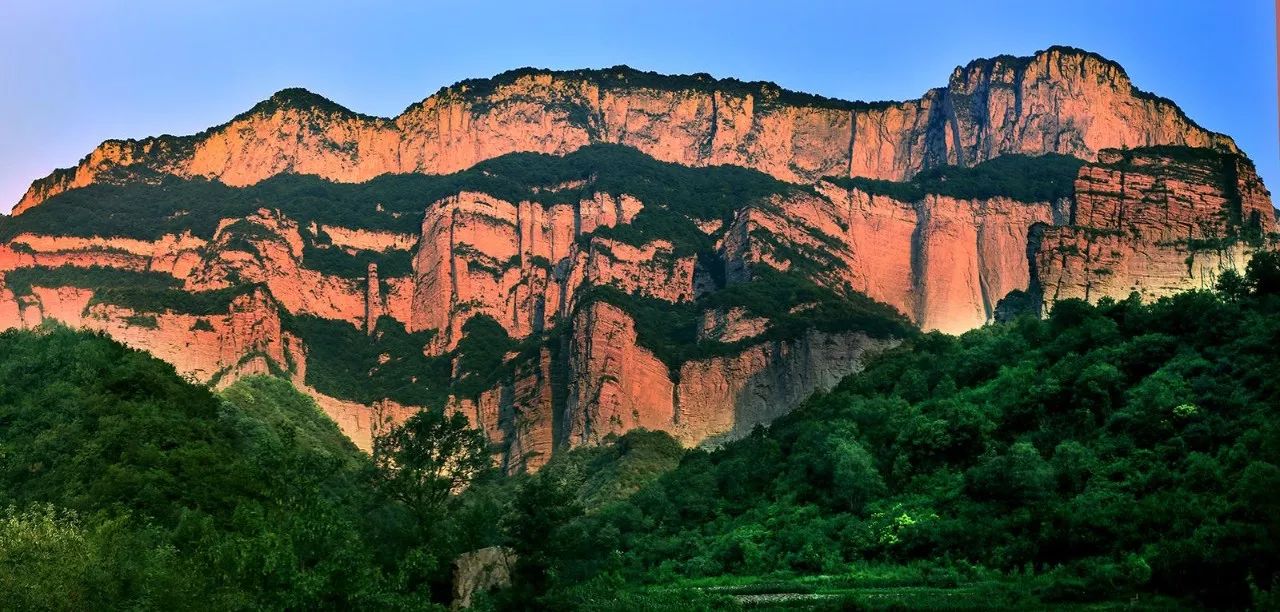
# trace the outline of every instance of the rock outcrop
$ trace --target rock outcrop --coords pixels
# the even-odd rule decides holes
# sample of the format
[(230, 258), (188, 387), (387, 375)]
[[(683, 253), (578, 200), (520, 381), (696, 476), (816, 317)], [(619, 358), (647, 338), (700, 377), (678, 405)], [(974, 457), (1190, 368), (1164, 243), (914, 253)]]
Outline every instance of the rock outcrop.
[(106, 141), (78, 164), (36, 181), (13, 210), (16, 215), (61, 192), (95, 183), (137, 180), (157, 174), (215, 179), (232, 186), (249, 185), (283, 172), (317, 175), (339, 182), (359, 182), (384, 174), (409, 172), (443, 174), (465, 169), (481, 161), (514, 152), (565, 153), (591, 143), (616, 143), (636, 148), (655, 158), (693, 166), (730, 164), (757, 169), (784, 180), (809, 182), (825, 176), (855, 176), (904, 181), (923, 169), (941, 165), (973, 165), (1002, 154), (1057, 152), (1092, 160), (1102, 148), (1180, 145), (1236, 151), (1230, 138), (1200, 128), (1171, 103), (1136, 89), (1120, 66), (1095, 54), (1058, 46), (1029, 57), (1005, 56), (976, 60), (954, 70), (948, 84), (913, 100), (870, 104), (829, 99), (787, 91), (770, 84), (720, 80), (703, 75), (669, 77), (622, 68), (560, 72), (524, 69), (445, 88), (391, 120), (360, 115), (304, 90), (284, 90), (224, 125), (193, 136)]
[(468, 609), (472, 606), (474, 595), (509, 586), (516, 559), (514, 551), (504, 547), (493, 546), (465, 553), (454, 561), (452, 610)]
[(1076, 206), (1070, 226), (1043, 228), (1032, 245), (1033, 269), (1038, 278), (1035, 289), (1047, 306), (1060, 299), (1077, 298), (1094, 301), (1106, 297), (1122, 299), (1135, 292), (1145, 299), (1153, 299), (1189, 289), (1212, 288), (1223, 270), (1243, 271), (1252, 253), (1261, 248), (1275, 248), (1275, 210), (1251, 162), (1240, 155), (1193, 150), (1164, 151), (1159, 150), (1103, 151), (1098, 162), (1082, 169), (1076, 183)]

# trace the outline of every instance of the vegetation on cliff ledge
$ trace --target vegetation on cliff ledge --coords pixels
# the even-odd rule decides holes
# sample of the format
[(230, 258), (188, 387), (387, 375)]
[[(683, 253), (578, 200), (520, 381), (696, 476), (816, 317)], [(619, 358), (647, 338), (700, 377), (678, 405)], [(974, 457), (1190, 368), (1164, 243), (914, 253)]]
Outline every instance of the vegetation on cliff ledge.
[[(585, 286), (576, 297), (576, 308), (581, 309), (597, 301), (606, 302), (626, 312), (634, 321), (638, 344), (650, 350), (675, 373), (684, 362), (738, 353), (748, 346), (773, 341), (794, 341), (812, 329), (827, 333), (860, 332), (877, 339), (908, 337), (916, 332), (914, 326), (893, 308), (856, 293), (842, 295), (818, 285), (799, 274), (779, 271), (767, 266), (757, 266), (750, 281), (730, 284), (695, 301), (674, 303), (624, 292), (612, 286)], [(702, 318), (713, 312), (725, 313), (739, 308), (749, 315), (768, 320), (764, 333), (732, 342), (698, 338)]]
[(724, 219), (739, 207), (768, 196), (801, 188), (756, 171), (730, 166), (695, 168), (661, 162), (625, 146), (592, 145), (563, 156), (519, 152), (484, 161), (467, 170), (449, 175), (384, 175), (363, 183), (335, 183), (310, 175), (281, 174), (250, 186), (235, 189), (213, 180), (164, 177), (118, 184), (97, 184), (64, 192), (17, 216), (0, 218), (0, 241), (25, 233), (155, 239), (167, 234), (187, 233), (211, 239), (221, 220), (245, 217), (261, 208), (278, 210), (304, 227), (313, 221), (322, 225), (417, 234), (428, 206), (464, 191), (486, 193), (514, 204), (523, 201), (577, 205), (580, 199), (599, 193), (634, 195), (647, 205), (656, 205), (683, 216), (699, 219)]
[[(767, 109), (788, 106), (849, 110), (880, 109), (904, 103), (892, 101), (863, 102), (838, 99), (786, 89), (770, 81), (744, 81), (734, 78), (717, 78), (707, 73), (670, 75), (636, 69), (626, 65), (618, 65), (609, 68), (599, 69), (554, 70), (526, 67), (507, 71), (489, 78), (471, 78), (442, 88), (432, 97), (443, 98), (463, 98), (472, 102), (473, 112), (479, 113), (487, 109), (499, 88), (512, 85), (519, 79), (543, 75), (562, 81), (576, 81), (594, 84), (603, 89), (616, 91), (645, 89), (665, 92), (710, 94), (719, 93), (745, 98), (751, 96), (758, 108)], [(405, 108), (406, 113), (420, 106), (421, 102)]]
[(463, 336), (454, 350), (431, 356), (424, 355), (424, 348), (438, 335), (436, 330), (409, 333), (403, 324), (388, 316), (379, 318), (371, 335), (347, 322), (306, 315), (284, 314), (282, 328), (300, 337), (307, 349), (306, 383), (324, 394), (369, 405), (385, 399), (418, 407), (444, 408), (450, 396), (474, 399), (482, 392), (500, 383), (522, 359), (504, 361), (504, 355), (517, 350), (522, 358), (529, 358), (525, 351), (541, 346), (545, 338), (535, 335), (521, 343), (509, 338), (504, 328), (487, 315), (472, 316), (462, 327)]
[(1023, 202), (1050, 202), (1074, 196), (1074, 182), (1083, 161), (1073, 156), (1049, 153), (1035, 156), (1015, 154), (1002, 155), (970, 167), (944, 165), (923, 171), (908, 181), (899, 182), (856, 177), (828, 177), (826, 180), (847, 189), (856, 189), (873, 194), (886, 195), (902, 202), (918, 202), (927, 195), (934, 194), (963, 199), (985, 199), (1004, 197)]
[(93, 291), (89, 305), (104, 303), (127, 308), (144, 313), (157, 313), (170, 312), (198, 315), (214, 315), (227, 314), (234, 298), (253, 292), (255, 285), (239, 285), (216, 290), (190, 291), (184, 289), (182, 282), (163, 272), (139, 271), (101, 266), (82, 267), (66, 265), (54, 268), (40, 267), (20, 268), (3, 273), (3, 282), (18, 297), (32, 294), (34, 287), (54, 288), (74, 287)]

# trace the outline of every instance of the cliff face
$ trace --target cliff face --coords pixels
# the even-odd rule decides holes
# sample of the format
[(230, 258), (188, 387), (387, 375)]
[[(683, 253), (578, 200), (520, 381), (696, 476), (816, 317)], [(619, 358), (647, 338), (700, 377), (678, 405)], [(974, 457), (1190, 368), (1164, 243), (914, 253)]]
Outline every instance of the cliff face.
[[(634, 428), (663, 429), (690, 447), (742, 436), (859, 369), (867, 357), (895, 345), (911, 325), (957, 334), (996, 319), (1006, 296), (1030, 295), (1041, 311), (1061, 299), (1163, 295), (1213, 284), (1223, 269), (1240, 269), (1256, 249), (1277, 247), (1271, 198), (1250, 163), (1225, 137), (1200, 130), (1169, 103), (1134, 90), (1118, 66), (1089, 54), (1055, 48), (1030, 58), (994, 58), (957, 69), (948, 86), (904, 104), (851, 104), (709, 77), (662, 77), (626, 70), (560, 73), (525, 71), (448, 88), (392, 120), (364, 117), (301, 91), (285, 91), (227, 124), (193, 137), (107, 143), (76, 168), (37, 182), (23, 204), (38, 211), (0, 220), (0, 328), (33, 327), (48, 319), (97, 330), (154, 353), (194, 380), (220, 385), (252, 372), (288, 376), (365, 449), (380, 429), (424, 408), (462, 412), (494, 442), (494, 460), (510, 473), (538, 469), (560, 448), (595, 443)], [(211, 177), (239, 187), (282, 173), (311, 173), (337, 181), (369, 181), (349, 188), (302, 176), (234, 189), (173, 177)], [(509, 156), (453, 177), (380, 177), (393, 172), (448, 173), (511, 151), (565, 153), (566, 157)], [(120, 194), (84, 189), (105, 203), (55, 192), (96, 182), (121, 183)], [(667, 164), (598, 142), (621, 143), (676, 164)], [(227, 209), (178, 195), (213, 193)], [(999, 157), (1062, 152), (1078, 159)], [(1114, 149), (1104, 147), (1168, 143), (1196, 145)]]
[(1037, 288), (1046, 304), (1072, 297), (1095, 301), (1104, 297), (1122, 299), (1134, 292), (1149, 300), (1188, 289), (1213, 287), (1223, 270), (1242, 271), (1254, 250), (1275, 247), (1275, 212), (1251, 162), (1242, 156), (1201, 151), (1110, 151), (1101, 154), (1099, 163), (1083, 168), (1076, 182), (1076, 206), (1071, 227), (1044, 228), (1032, 247), (1033, 268), (1038, 277)]
[(281, 329), (278, 307), (265, 291), (258, 291), (235, 298), (224, 313), (212, 315), (195, 315), (167, 312), (142, 312), (129, 308), (94, 301), (94, 290), (73, 287), (37, 287), (31, 288), (31, 293), (8, 303), (17, 305), (1, 322), (7, 327), (33, 328), (48, 318), (72, 326), (103, 332), (126, 344), (149, 352), (174, 365), (179, 373), (193, 379), (212, 382), (230, 382), (243, 375), (270, 373), (269, 363), (285, 363), (286, 338)]
[(822, 197), (781, 200), (775, 210), (753, 210), (741, 216), (728, 234), (729, 270), (747, 270), (756, 261), (782, 268), (819, 262), (812, 274), (830, 286), (845, 286), (899, 309), (924, 329), (960, 333), (993, 320), (995, 304), (1012, 290), (1027, 288), (1030, 278), (1026, 248), (1032, 226), (1065, 222), (1068, 202), (1023, 202), (1004, 197), (965, 199), (931, 193), (913, 203), (824, 182), (818, 186)]
[(622, 67), (597, 71), (515, 71), (487, 80), (465, 82), (442, 90), (392, 120), (359, 115), (304, 90), (285, 90), (224, 125), (193, 136), (105, 142), (73, 168), (58, 171), (35, 182), (14, 209), (16, 215), (57, 194), (94, 183), (153, 179), (157, 175), (212, 178), (233, 186), (249, 185), (281, 173), (313, 174), (339, 182), (359, 182), (387, 173), (451, 173), (514, 151), (562, 154), (594, 142), (632, 146), (655, 158), (692, 166), (730, 164), (757, 169), (784, 180), (810, 182), (824, 176), (855, 176), (902, 181), (927, 168), (948, 164), (970, 166), (1006, 153), (1064, 153), (1091, 160), (1104, 148), (1179, 145), (1236, 151), (1230, 138), (1201, 129), (1171, 103), (1135, 89), (1121, 67), (1097, 55), (1057, 46), (1025, 58), (1005, 56), (974, 61), (954, 71), (947, 85), (909, 101), (869, 104), (826, 99), (782, 90), (770, 84), (750, 84), (704, 76), (666, 77)]
[(861, 333), (829, 334), (812, 331), (790, 342), (759, 341), (732, 355), (687, 361), (674, 373), (651, 352), (638, 345), (633, 320), (622, 310), (602, 302), (580, 312), (574, 326), (566, 417), (568, 439), (573, 444), (596, 443), (611, 434), (621, 434), (636, 428), (667, 431), (687, 446), (746, 436), (756, 424), (767, 424), (817, 390), (827, 390), (845, 376), (861, 368), (863, 356), (895, 345), (897, 341), (876, 341)]
[[(19, 234), (0, 249), (0, 325), (31, 328), (47, 318), (102, 331), (173, 363), (187, 377), (220, 384), (249, 373), (283, 373), (311, 395), (366, 449), (377, 429), (430, 404), (400, 396), (352, 401), (313, 372), (318, 358), (328, 375), (349, 356), (348, 369), (381, 368), (413, 356), (388, 347), (364, 367), (355, 355), (317, 353), (331, 338), (291, 322), (300, 317), (339, 322), (378, 344), (384, 318), (401, 326), (423, 358), (448, 364), (448, 379), (432, 383), (425, 370), (408, 378), (408, 385), (453, 385), (469, 376), (487, 382), (477, 391), (450, 394), (446, 409), (463, 412), (497, 444), (496, 461), (512, 472), (539, 468), (558, 447), (592, 443), (636, 427), (666, 430), (687, 445), (710, 443), (742, 435), (859, 368), (863, 358), (894, 343), (857, 332), (807, 332), (780, 339), (770, 333), (782, 314), (761, 314), (750, 299), (736, 305), (707, 300), (726, 288), (758, 284), (756, 270), (765, 265), (836, 292), (853, 291), (890, 305), (924, 328), (958, 333), (993, 320), (999, 301), (1014, 290), (1041, 295), (1045, 308), (1066, 297), (1126, 297), (1131, 290), (1150, 298), (1189, 288), (1211, 286), (1221, 269), (1242, 267), (1252, 251), (1274, 243), (1274, 220), (1268, 195), (1247, 160), (1236, 154), (1179, 148), (1105, 152), (1079, 170), (1071, 197), (1031, 203), (1007, 196), (965, 197), (932, 193), (904, 199), (832, 182), (746, 204), (726, 222), (697, 222), (721, 271), (665, 237), (635, 243), (607, 234), (661, 203), (597, 191), (585, 184), (538, 201), (510, 202), (487, 193), (464, 191), (428, 206), (418, 236), (298, 222), (270, 208), (221, 222), (209, 240), (174, 234), (151, 240)], [(119, 287), (95, 288), (94, 282), (20, 279), (14, 273), (68, 268), (162, 275), (191, 296), (239, 292), (224, 305), (192, 313), (168, 303), (118, 305)], [(652, 322), (643, 332), (631, 307), (592, 297), (596, 287), (607, 287), (675, 317), (658, 325), (678, 327), (678, 311), (696, 313), (684, 343), (712, 348), (674, 361), (655, 352)], [(510, 341), (497, 372), (462, 372), (459, 357), (467, 323), (478, 317), (491, 319)], [(412, 263), (401, 275), (383, 274), (373, 262), (359, 278), (313, 270), (316, 243), (364, 255), (404, 253)], [(805, 313), (816, 305), (796, 297), (789, 312)]]

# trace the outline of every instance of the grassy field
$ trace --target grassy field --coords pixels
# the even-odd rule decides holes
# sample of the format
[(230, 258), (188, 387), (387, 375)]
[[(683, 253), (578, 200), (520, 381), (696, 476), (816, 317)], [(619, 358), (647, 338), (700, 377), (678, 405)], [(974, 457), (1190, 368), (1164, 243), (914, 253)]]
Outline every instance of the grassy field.
[(730, 576), (681, 581), (651, 587), (651, 592), (660, 593), (667, 599), (673, 594), (730, 596), (742, 609), (753, 610), (991, 610), (995, 609), (1112, 610), (1164, 610), (1183, 607), (1178, 600), (1144, 594), (1119, 600), (1094, 602), (1047, 601), (1042, 596), (1049, 582), (1042, 576), (1011, 576), (983, 570), (966, 572), (942, 571), (926, 565), (909, 566), (863, 566), (852, 569), (848, 574), (815, 576)]

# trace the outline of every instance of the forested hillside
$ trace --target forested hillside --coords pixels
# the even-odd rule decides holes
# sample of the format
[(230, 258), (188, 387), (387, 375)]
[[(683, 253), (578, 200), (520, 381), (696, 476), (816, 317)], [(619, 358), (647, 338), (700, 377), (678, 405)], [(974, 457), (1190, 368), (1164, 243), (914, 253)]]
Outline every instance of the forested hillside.
[[(561, 462), (553, 461), (518, 498), (527, 520), (543, 522), (539, 537), (513, 543), (530, 561), (521, 574), (553, 607), (612, 607), (620, 584), (648, 584), (657, 594), (673, 588), (830, 596), (817, 602), (870, 605), (1020, 607), (1091, 601), (1144, 601), (1153, 606), (1270, 606), (1280, 566), (1280, 321), (1280, 257), (1265, 255), (1254, 259), (1245, 278), (1228, 273), (1216, 292), (1189, 292), (1145, 306), (1138, 301), (1060, 302), (1046, 320), (1027, 318), (954, 336), (920, 335), (777, 422), (715, 452), (692, 451), (676, 469), (622, 501), (551, 519), (542, 511), (547, 499), (573, 499), (585, 481)], [(540, 557), (543, 542), (554, 542), (556, 555)]]
[(470, 514), (458, 509), (431, 526), (419, 525), (407, 508), (388, 495), (369, 456), (358, 451), (312, 401), (281, 379), (246, 378), (219, 394), (181, 380), (167, 364), (102, 337), (51, 326), (35, 332), (0, 333), (0, 578), (1, 608), (26, 610), (203, 609), (211, 610), (328, 608), (431, 609), (433, 587), (447, 604), (448, 560), (482, 543), (467, 538), (485, 532), (459, 524)]
[(485, 441), (460, 418), (425, 412), (376, 442), (373, 459), (357, 451), (310, 401), (281, 379), (250, 377), (217, 394), (178, 379), (171, 366), (98, 336), (56, 327), (0, 334), (0, 590), (19, 609), (431, 608), (451, 601), (451, 560), (469, 550), (502, 543), (516, 552), (512, 587), (477, 599), (480, 609), (720, 608), (759, 604), (774, 593), (794, 606), (1022, 607), (1079, 602), (1139, 602), (1149, 607), (1273, 605), (1280, 533), (1280, 383), (1274, 374), (1280, 362), (1280, 257), (1257, 256), (1245, 276), (1226, 275), (1216, 292), (1190, 292), (1154, 303), (1062, 301), (1047, 319), (1024, 318), (957, 336), (919, 335), (769, 427), (715, 451), (684, 451), (664, 433), (635, 431), (600, 447), (582, 447), (557, 457), (535, 476), (496, 478), (487, 468)]

